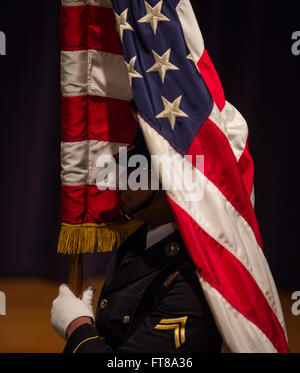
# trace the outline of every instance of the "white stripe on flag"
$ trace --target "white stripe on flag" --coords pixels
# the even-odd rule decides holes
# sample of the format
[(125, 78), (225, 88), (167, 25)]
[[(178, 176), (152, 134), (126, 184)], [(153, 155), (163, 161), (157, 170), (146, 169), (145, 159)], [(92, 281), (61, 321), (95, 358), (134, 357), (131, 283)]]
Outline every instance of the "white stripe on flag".
[(63, 185), (68, 186), (96, 185), (96, 179), (98, 174), (102, 168), (96, 166), (96, 163), (99, 156), (104, 155), (116, 155), (119, 151), (119, 147), (126, 147), (128, 144), (91, 140), (90, 140), (75, 142), (61, 142), (61, 181)]
[(227, 138), (229, 142), (237, 161), (238, 161), (245, 148), (247, 140), (248, 134), (248, 127), (246, 121), (236, 108), (227, 101), (221, 113), (215, 103), (213, 109), (209, 117), (210, 120), (214, 122)]
[(61, 51), (61, 88), (63, 96), (77, 96), (89, 94), (99, 96), (120, 99), (129, 101), (132, 97), (131, 88), (129, 82), (128, 73), (125, 65), (123, 56), (94, 50), (83, 50), (79, 51)]
[(112, 5), (111, 0), (62, 0), (62, 5), (65, 6), (78, 6), (91, 5), (109, 8), (112, 8)]
[(253, 185), (250, 198), (253, 208), (254, 208), (255, 202), (255, 189), (254, 185)]
[(128, 101), (132, 99), (132, 93), (129, 81), (128, 72), (124, 61), (124, 57), (120, 55), (107, 53), (99, 51), (90, 50), (89, 55), (89, 63), (90, 77), (91, 79), (89, 87), (89, 94), (97, 95), (119, 99), (128, 100)]
[(61, 91), (63, 96), (75, 96), (86, 95), (88, 91), (88, 50), (81, 50), (79, 51), (68, 51), (70, 52), (62, 51), (61, 54)]
[(195, 61), (199, 61), (203, 53), (204, 49), (204, 43), (202, 35), (197, 22), (196, 18), (189, 0), (180, 0), (176, 8), (177, 13), (182, 26), (182, 28), (185, 40)]

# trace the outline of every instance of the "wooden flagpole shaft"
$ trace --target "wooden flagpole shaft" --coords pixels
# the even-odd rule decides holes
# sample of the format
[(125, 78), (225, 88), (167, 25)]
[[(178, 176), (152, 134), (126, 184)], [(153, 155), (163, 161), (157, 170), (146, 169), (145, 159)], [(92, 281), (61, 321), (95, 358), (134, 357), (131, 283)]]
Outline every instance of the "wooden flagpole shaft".
[(81, 296), (83, 283), (83, 254), (73, 254), (69, 255), (69, 286), (71, 290), (77, 297)]

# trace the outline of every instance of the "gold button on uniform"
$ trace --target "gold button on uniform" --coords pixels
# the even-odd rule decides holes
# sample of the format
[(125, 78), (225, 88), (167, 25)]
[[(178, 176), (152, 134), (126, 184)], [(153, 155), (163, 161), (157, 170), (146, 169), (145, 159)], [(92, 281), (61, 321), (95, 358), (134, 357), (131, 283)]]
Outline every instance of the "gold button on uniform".
[(165, 251), (166, 255), (171, 256), (173, 256), (177, 254), (180, 249), (180, 247), (178, 243), (176, 242), (171, 242), (165, 247)]
[(130, 322), (130, 316), (126, 315), (123, 317), (123, 323), (126, 324)]
[(106, 308), (108, 302), (106, 298), (103, 298), (100, 304), (100, 307), (102, 310)]

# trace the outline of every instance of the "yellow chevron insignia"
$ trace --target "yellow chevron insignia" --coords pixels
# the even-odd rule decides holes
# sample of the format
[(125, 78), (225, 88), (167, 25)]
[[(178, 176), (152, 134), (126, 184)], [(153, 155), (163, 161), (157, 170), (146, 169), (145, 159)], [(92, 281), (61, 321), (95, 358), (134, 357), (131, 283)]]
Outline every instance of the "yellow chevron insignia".
[(185, 325), (188, 317), (186, 315), (185, 317), (177, 318), (165, 319), (161, 319), (159, 323), (155, 326), (155, 329), (162, 330), (169, 330), (174, 329), (175, 347), (178, 348), (185, 342)]

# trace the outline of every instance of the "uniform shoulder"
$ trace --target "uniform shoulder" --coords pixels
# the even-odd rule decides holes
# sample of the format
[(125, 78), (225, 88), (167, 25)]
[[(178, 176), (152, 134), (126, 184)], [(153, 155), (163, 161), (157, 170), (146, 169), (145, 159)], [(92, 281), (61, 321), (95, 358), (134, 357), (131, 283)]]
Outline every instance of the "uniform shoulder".
[(199, 315), (203, 313), (203, 310), (208, 308), (202, 289), (197, 276), (195, 267), (191, 264), (184, 269), (175, 271), (166, 279), (163, 285), (166, 289), (163, 294), (159, 306), (160, 311), (176, 313), (177, 312), (182, 313), (183, 311)]

